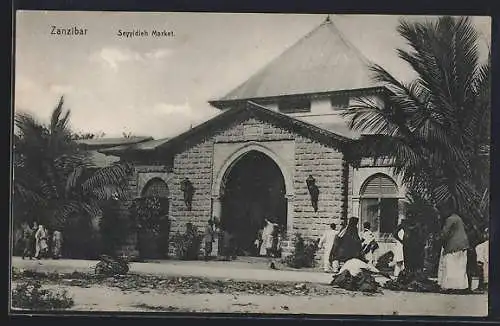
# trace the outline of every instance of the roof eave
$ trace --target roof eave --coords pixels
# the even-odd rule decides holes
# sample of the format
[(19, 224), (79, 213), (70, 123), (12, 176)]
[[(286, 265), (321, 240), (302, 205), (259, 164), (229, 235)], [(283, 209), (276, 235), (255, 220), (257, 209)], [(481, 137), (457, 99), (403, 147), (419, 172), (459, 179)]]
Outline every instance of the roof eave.
[(294, 94), (289, 94), (272, 96), (260, 97), (237, 99), (228, 99), (212, 100), (208, 102), (212, 106), (219, 109), (224, 109), (230, 106), (234, 105), (243, 104), (249, 101), (256, 102), (273, 102), (284, 99), (289, 98), (294, 98), (307, 97), (312, 99), (317, 98), (327, 97), (336, 94), (345, 94), (366, 93), (368, 94), (388, 91), (386, 87), (381, 85), (373, 85), (375, 86), (361, 88), (341, 90), (337, 90), (322, 92), (317, 92)]

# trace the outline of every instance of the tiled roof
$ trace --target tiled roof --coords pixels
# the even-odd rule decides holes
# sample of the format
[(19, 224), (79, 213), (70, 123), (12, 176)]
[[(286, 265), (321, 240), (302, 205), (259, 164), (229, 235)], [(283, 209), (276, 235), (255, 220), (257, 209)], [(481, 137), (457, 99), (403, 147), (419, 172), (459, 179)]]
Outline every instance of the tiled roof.
[(328, 19), (275, 59), (245, 82), (222, 98), (209, 103), (217, 107), (222, 107), (226, 101), (230, 101), (280, 96), (330, 92), (378, 87), (372, 80), (369, 69), (369, 61), (349, 41), (344, 38), (333, 22)]

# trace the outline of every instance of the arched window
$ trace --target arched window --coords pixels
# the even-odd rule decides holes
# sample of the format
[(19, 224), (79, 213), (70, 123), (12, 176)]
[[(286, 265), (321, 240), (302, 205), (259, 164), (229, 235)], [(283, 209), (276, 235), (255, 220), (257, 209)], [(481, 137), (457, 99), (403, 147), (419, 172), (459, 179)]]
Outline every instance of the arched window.
[(154, 178), (154, 179), (149, 180), (145, 186), (144, 186), (141, 197), (151, 197), (168, 198), (169, 194), (169, 190), (167, 184), (162, 180), (158, 178)]
[(397, 186), (393, 179), (384, 174), (375, 174), (366, 180), (364, 184), (361, 188), (360, 198), (361, 208), (361, 223), (370, 222), (373, 231), (378, 232), (381, 238), (389, 236), (393, 232), (397, 225), (398, 221), (398, 191)]

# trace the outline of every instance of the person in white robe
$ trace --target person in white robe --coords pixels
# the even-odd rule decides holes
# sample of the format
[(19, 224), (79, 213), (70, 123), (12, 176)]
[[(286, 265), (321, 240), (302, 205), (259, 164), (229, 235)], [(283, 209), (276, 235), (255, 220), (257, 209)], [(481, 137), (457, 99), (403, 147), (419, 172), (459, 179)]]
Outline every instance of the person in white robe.
[(270, 256), (273, 246), (273, 238), (274, 228), (278, 225), (274, 223), (273, 223), (267, 219), (264, 220), (266, 224), (262, 231), (262, 242), (260, 250), (260, 255), (263, 256)]
[(331, 261), (331, 255), (333, 248), (335, 239), (338, 233), (336, 229), (336, 224), (332, 223), (320, 239), (318, 244), (318, 248), (323, 248), (323, 260), (324, 272), (328, 273), (332, 271), (336, 273), (338, 269), (338, 265), (336, 266), (332, 266)]
[(38, 259), (42, 258), (46, 258), (46, 257), (48, 250), (48, 235), (46, 230), (43, 225), (39, 225), (37, 230), (35, 234), (35, 244), (36, 248), (35, 257)]
[(441, 232), (441, 239), (443, 244), (438, 271), (438, 283), (443, 290), (459, 291), (468, 290), (467, 262), (467, 250), (469, 247), (469, 242), (467, 234), (465, 230), (465, 225), (462, 219), (458, 214), (454, 213), (455, 207), (450, 203), (442, 203), (439, 208), (440, 215), (445, 218), (444, 225)]
[(396, 234), (396, 242), (394, 248), (394, 256), (393, 260), (390, 264), (391, 268), (393, 265), (394, 269), (394, 277), (398, 277), (402, 270), (404, 270), (404, 252), (402, 240), (404, 236), (404, 228), (400, 227), (398, 232)]

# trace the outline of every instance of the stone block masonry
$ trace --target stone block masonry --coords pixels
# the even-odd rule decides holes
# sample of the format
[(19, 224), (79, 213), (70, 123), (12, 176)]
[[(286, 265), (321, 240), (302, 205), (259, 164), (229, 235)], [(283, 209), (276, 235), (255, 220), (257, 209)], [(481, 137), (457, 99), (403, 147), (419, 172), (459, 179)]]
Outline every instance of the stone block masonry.
[[(343, 154), (337, 150), (326, 146), (307, 138), (297, 136), (296, 141), (294, 183), (295, 187), (294, 208), (294, 221), (293, 226), (294, 232), (301, 233), (304, 238), (314, 239), (320, 237), (331, 222), (339, 223), (343, 213), (343, 204), (345, 200), (342, 193), (343, 185)], [(318, 212), (315, 212), (311, 204), (311, 199), (306, 184), (306, 180), (309, 175), (313, 176), (319, 189)]]
[[(204, 226), (211, 217), (211, 187), (212, 183), (213, 139), (208, 139), (176, 155), (174, 159), (174, 163), (172, 185), (171, 193), (170, 216), (172, 220), (171, 228), (171, 232), (184, 232), (185, 225), (189, 222), (200, 229)], [(184, 202), (181, 187), (181, 182), (184, 178), (188, 178), (194, 186), (194, 192), (191, 211), (189, 211)]]
[[(179, 149), (173, 160), (173, 167), (166, 168), (144, 164), (136, 169), (136, 175), (130, 182), (131, 189), (138, 195), (139, 189), (147, 181), (138, 175), (160, 177), (168, 182), (170, 205), (171, 233), (184, 232), (186, 223), (191, 222), (201, 232), (212, 215), (212, 194), (218, 189), (212, 189), (214, 174), (214, 143), (233, 143), (260, 142), (264, 145), (270, 142), (292, 141), (295, 145), (286, 150), (289, 156), (286, 160), (277, 152), (272, 152), (284, 162), (290, 163), (290, 175), (293, 189), (286, 189), (291, 203), (288, 216), (291, 220), (291, 233), (283, 244), (283, 252), (285, 256), (293, 251), (293, 239), (295, 233), (299, 233), (306, 239), (318, 239), (332, 222), (338, 223), (346, 213), (347, 192), (346, 184), (348, 177), (342, 152), (323, 144), (267, 122), (252, 118), (237, 122), (202, 138), (198, 142)], [(310, 174), (314, 177), (320, 192), (318, 206), (318, 212), (314, 212), (305, 180)], [(192, 202), (192, 208), (189, 212), (184, 202), (180, 182), (187, 177), (192, 183), (195, 189)]]

